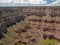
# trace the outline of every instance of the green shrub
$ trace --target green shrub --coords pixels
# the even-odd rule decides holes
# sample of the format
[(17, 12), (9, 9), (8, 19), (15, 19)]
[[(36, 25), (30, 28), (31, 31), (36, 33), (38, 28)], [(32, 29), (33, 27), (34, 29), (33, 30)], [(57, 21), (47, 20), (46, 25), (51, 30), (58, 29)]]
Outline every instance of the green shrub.
[(47, 40), (42, 40), (40, 43), (40, 45), (57, 45), (57, 41), (53, 39), (45, 39)]

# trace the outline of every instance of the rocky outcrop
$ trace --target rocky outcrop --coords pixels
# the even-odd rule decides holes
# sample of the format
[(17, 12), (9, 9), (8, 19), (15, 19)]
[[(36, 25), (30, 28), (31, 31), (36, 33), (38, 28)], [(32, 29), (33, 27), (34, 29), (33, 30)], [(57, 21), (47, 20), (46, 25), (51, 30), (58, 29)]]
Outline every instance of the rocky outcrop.
[[(14, 44), (17, 45), (17, 43), (30, 44), (31, 43), (33, 45), (33, 43), (39, 43), (41, 39), (45, 39), (49, 38), (50, 39), (54, 39), (58, 40), (59, 43), (60, 41), (59, 42), (60, 38), (60, 32), (59, 34), (60, 30), (59, 32), (60, 28), (60, 20), (59, 22), (60, 17), (60, 13), (58, 12), (60, 12), (60, 8), (58, 7), (20, 7), (16, 8), (0, 8), (0, 16), (1, 14), (0, 20), (1, 18), (0, 27), (0, 39), (4, 37), (3, 33), (6, 33), (6, 35), (8, 30), (6, 29), (9, 28), (11, 25), (13, 28), (13, 25), (17, 25), (15, 24), (21, 22), (22, 19), (24, 21), (27, 16), (29, 21), (26, 23), (29, 23), (22, 27), (17, 27), (18, 30), (15, 30), (15, 33), (20, 34), (21, 34), (23, 39), (21, 40), (19, 40)], [(34, 16), (35, 16), (35, 17), (34, 18)], [(58, 17), (58, 18), (57, 19), (57, 17)], [(29, 24), (29, 25), (28, 26), (28, 24)]]

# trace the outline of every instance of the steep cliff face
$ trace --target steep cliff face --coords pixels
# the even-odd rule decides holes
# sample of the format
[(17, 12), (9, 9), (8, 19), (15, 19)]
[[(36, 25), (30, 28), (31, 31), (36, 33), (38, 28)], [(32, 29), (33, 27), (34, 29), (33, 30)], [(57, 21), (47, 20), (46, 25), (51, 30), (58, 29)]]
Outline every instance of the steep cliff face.
[(60, 11), (59, 13), (60, 9), (59, 7), (17, 7), (19, 8), (15, 7), (17, 8), (0, 8), (0, 42), (1, 40), (0, 44), (1, 44), (5, 45), (3, 44), (7, 45), (9, 44), (10, 45), (17, 45), (17, 43), (22, 44), (30, 45), (28, 44), (32, 45), (36, 45), (34, 44), (39, 45), (40, 45), (40, 41), (43, 40), (50, 39), (54, 39), (55, 40), (56, 39), (59, 43), (60, 41), (60, 32), (59, 34), (60, 30)]

